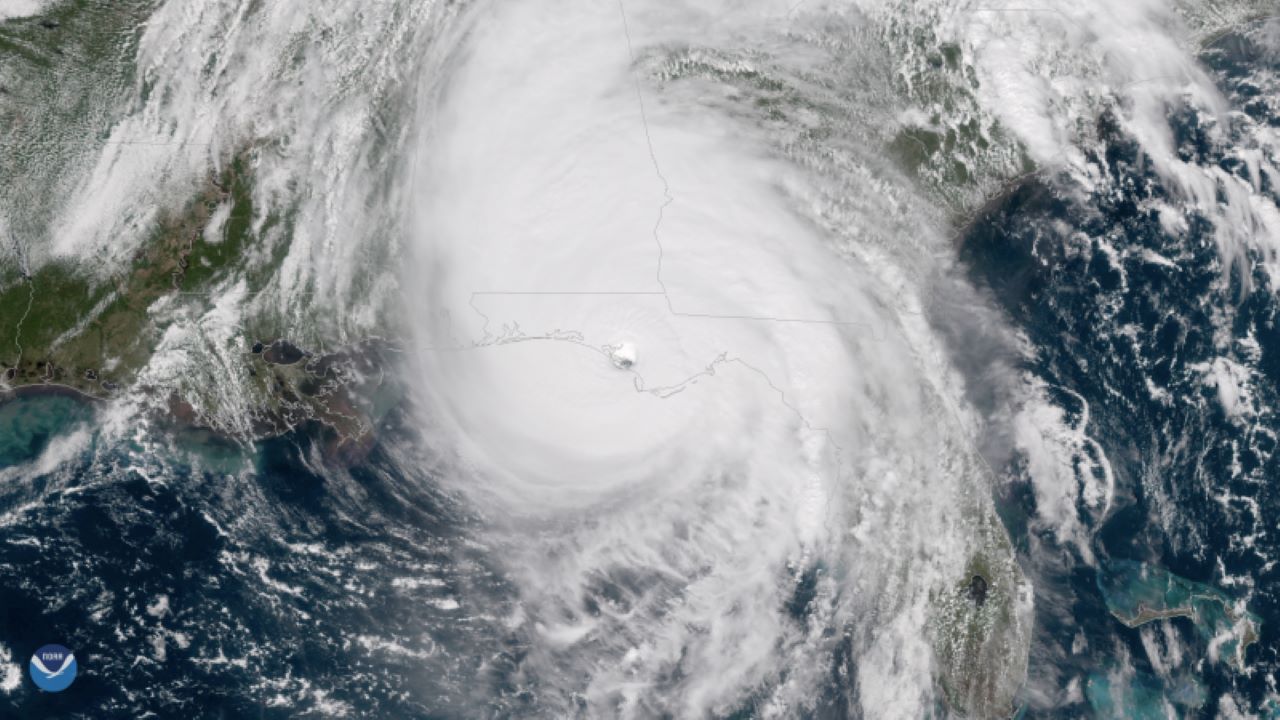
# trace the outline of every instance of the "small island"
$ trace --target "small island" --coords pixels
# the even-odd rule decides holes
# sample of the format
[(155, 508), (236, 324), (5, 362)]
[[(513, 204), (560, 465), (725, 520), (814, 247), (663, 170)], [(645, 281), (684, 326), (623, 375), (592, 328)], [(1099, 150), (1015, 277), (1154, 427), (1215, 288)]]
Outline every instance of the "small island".
[(1216, 638), (1229, 637), (1220, 646), (1221, 655), (1238, 671), (1245, 668), (1245, 653), (1249, 645), (1256, 643), (1260, 635), (1261, 619), (1237, 605), (1236, 601), (1225, 593), (1211, 586), (1192, 581), (1150, 564), (1127, 560), (1112, 560), (1098, 575), (1097, 581), (1112, 615), (1127, 627), (1136, 628), (1153, 621), (1183, 617), (1190, 619), (1201, 637), (1211, 642)]

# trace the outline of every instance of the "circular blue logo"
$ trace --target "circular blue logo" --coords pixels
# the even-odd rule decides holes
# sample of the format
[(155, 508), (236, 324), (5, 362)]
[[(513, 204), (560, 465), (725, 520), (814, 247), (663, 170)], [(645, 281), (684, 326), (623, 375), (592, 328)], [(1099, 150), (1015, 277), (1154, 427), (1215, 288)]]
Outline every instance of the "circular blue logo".
[(29, 667), (31, 676), (36, 685), (43, 690), (50, 692), (60, 692), (71, 685), (76, 676), (77, 668), (76, 661), (73, 653), (65, 647), (57, 644), (49, 644), (38, 649), (31, 659)]

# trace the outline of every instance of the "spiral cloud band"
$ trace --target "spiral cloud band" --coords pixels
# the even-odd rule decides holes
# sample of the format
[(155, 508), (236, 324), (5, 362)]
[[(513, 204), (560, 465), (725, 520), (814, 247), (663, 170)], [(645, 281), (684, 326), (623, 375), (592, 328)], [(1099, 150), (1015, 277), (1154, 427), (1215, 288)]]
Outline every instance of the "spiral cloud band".
[[(516, 526), (507, 535), (524, 587), (526, 615), (512, 621), (536, 636), (527, 670), (591, 704), (637, 714), (729, 712), (751, 688), (768, 687), (778, 703), (805, 696), (828, 670), (837, 640), (822, 628), (856, 627), (861, 702), (913, 712), (930, 704), (941, 601), (978, 555), (1009, 564), (982, 500), (984, 482), (926, 355), (932, 351), (917, 321), (896, 315), (898, 267), (856, 261), (813, 214), (824, 180), (778, 155), (773, 137), (719, 105), (721, 86), (655, 88), (648, 53), (741, 32), (769, 33), (772, 7), (751, 8), (729, 27), (710, 8), (569, 2), (484, 8), (437, 74), (447, 79), (427, 92), (415, 168), (415, 274), (424, 281), (419, 327), (422, 386), (433, 439), (453, 461), (459, 489)], [(799, 616), (786, 610), (807, 573), (823, 588)], [(1007, 567), (998, 578), (1005, 592), (1015, 588)]]

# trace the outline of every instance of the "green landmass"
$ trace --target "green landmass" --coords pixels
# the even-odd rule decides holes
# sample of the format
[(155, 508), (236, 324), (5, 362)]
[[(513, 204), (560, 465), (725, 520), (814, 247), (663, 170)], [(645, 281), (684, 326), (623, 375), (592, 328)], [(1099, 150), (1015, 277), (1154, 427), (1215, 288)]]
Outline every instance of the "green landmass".
[[(281, 339), (270, 344), (255, 343), (247, 357), (252, 395), (260, 400), (255, 412), (256, 431), (262, 435), (278, 435), (310, 422), (318, 422), (337, 434), (330, 451), (346, 459), (359, 458), (372, 446), (374, 422), (399, 403), (405, 390), (380, 370), (389, 364), (387, 353), (394, 351), (389, 344), (376, 339), (350, 345), (336, 352), (319, 355), (306, 352)], [(178, 408), (178, 414), (185, 412), (186, 408)]]
[(887, 143), (888, 154), (935, 197), (943, 201), (956, 218), (965, 218), (1012, 179), (1037, 170), (1025, 147), (984, 110), (978, 95), (980, 85), (976, 68), (969, 62), (962, 47), (939, 36), (933, 28), (943, 26), (894, 17), (889, 21), (885, 40), (903, 62), (894, 76), (896, 95), (906, 98), (921, 118), (901, 123)]
[[(976, 69), (966, 59), (962, 48), (912, 24), (892, 19), (883, 35), (855, 36), (846, 45), (819, 48), (838, 59), (830, 70), (840, 83), (798, 74), (763, 54), (698, 47), (682, 48), (665, 54), (651, 74), (661, 84), (674, 83), (696, 78), (710, 80), (733, 89), (729, 100), (752, 108), (765, 126), (776, 128), (786, 139), (784, 149), (801, 163), (830, 163), (843, 140), (839, 125), (859, 118), (863, 126), (883, 129), (882, 138), (868, 138), (869, 143), (882, 142), (897, 165), (961, 218), (997, 193), (1007, 181), (1036, 169), (1022, 145), (980, 106)], [(918, 122), (897, 123), (904, 109), (897, 98), (904, 98), (920, 117)], [(885, 83), (892, 83), (894, 92), (886, 92)]]
[[(146, 21), (157, 4), (154, 0), (63, 0), (51, 3), (39, 16), (10, 19), (0, 24), (0, 214), (9, 232), (22, 238), (41, 238), (54, 219), (61, 203), (51, 201), (73, 190), (66, 185), (79, 176), (78, 171), (95, 162), (117, 119), (130, 102), (136, 79), (135, 51)], [(6, 240), (0, 248), (0, 258), (11, 250)]]
[[(134, 53), (145, 19), (155, 7), (154, 0), (64, 0), (50, 4), (40, 15), (0, 22), (0, 221), (0, 384), (14, 388), (43, 382), (59, 383), (89, 394), (101, 394), (140, 363), (146, 350), (140, 318), (146, 309), (129, 310), (154, 294), (146, 272), (102, 282), (80, 261), (40, 261), (31, 250), (43, 244), (69, 177), (70, 169), (94, 162), (135, 79)], [(154, 265), (164, 262), (169, 250), (162, 228), (148, 245), (146, 259)], [(101, 382), (88, 379), (101, 373)]]
[[(217, 301), (217, 293), (233, 282), (242, 282), (251, 295), (269, 288), (288, 250), (293, 221), (291, 208), (256, 208), (253, 201), (254, 169), (260, 153), (273, 151), (267, 143), (249, 143), (222, 161), (220, 171), (164, 203), (151, 230), (122, 268), (111, 274), (94, 257), (50, 258), (37, 250), (47, 246), (63, 198), (97, 161), (118, 120), (154, 91), (134, 61), (139, 39), (157, 0), (59, 0), (38, 15), (0, 23), (0, 401), (8, 391), (30, 388), (68, 389), (100, 399), (133, 387), (164, 335), (169, 318), (202, 314)], [(297, 318), (260, 307), (242, 318), (244, 361), (248, 380), (242, 389), (252, 405), (249, 418), (238, 418), (262, 434), (281, 432), (311, 420), (326, 424), (346, 440), (368, 438), (365, 399), (353, 394), (354, 385), (375, 394), (385, 390), (359, 378), (383, 376), (371, 363), (382, 358), (379, 352), (359, 343), (292, 363), (267, 361), (267, 353), (249, 351), (259, 339), (266, 345), (300, 331)], [(217, 395), (190, 388), (173, 393), (168, 404), (176, 419), (225, 430), (218, 421)], [(315, 336), (293, 340), (317, 342)]]
[(1221, 654), (1238, 670), (1244, 670), (1246, 649), (1259, 639), (1261, 619), (1253, 613), (1238, 608), (1234, 599), (1214, 587), (1189, 580), (1153, 565), (1127, 560), (1112, 560), (1098, 574), (1097, 582), (1112, 615), (1128, 627), (1135, 628), (1160, 619), (1186, 618), (1192, 621), (1198, 634), (1207, 641), (1223, 637), (1229, 638), (1221, 646)]
[(1021, 576), (1010, 541), (994, 511), (988, 507), (973, 507), (965, 512), (976, 524), (974, 545), (962, 579), (934, 599), (933, 626), (934, 648), (939, 674), (938, 681), (948, 705), (965, 717), (1011, 717), (1014, 712), (1014, 699), (1026, 675), (1029, 639), (1023, 619), (1019, 617), (1019, 596), (1022, 591)]
[[(162, 213), (154, 229), (123, 274), (109, 280), (98, 280), (90, 259), (59, 260), (38, 267), (28, 274), (9, 266), (0, 286), (0, 375), (11, 388), (48, 382), (68, 386), (90, 396), (104, 396), (131, 382), (150, 357), (162, 331), (147, 313), (154, 302), (168, 295), (206, 292), (238, 264), (252, 236), (252, 182), (248, 154), (236, 156), (218, 177), (210, 179), (199, 193), (178, 210)], [(205, 240), (204, 232), (211, 215), (223, 204), (229, 205), (229, 214), (217, 243)], [(206, 298), (193, 297), (189, 300), (202, 303)]]
[[(58, 261), (41, 266), (28, 275), (11, 268), (0, 285), (0, 377), (9, 388), (56, 385), (71, 388), (90, 397), (105, 397), (131, 386), (156, 349), (165, 325), (153, 315), (152, 308), (160, 299), (206, 308), (216, 301), (215, 291), (233, 278), (256, 290), (266, 287), (283, 260), (287, 245), (279, 242), (264, 255), (261, 237), (289, 218), (269, 212), (255, 232), (256, 211), (253, 201), (253, 152), (246, 151), (236, 156), (180, 209), (161, 213), (153, 231), (132, 259), (125, 273), (102, 282), (86, 261)], [(372, 436), (371, 414), (385, 412), (387, 386), (380, 371), (387, 349), (380, 343), (357, 343), (339, 351), (315, 356), (284, 341), (278, 318), (247, 318), (243, 338), (248, 379), (243, 390), (255, 403), (246, 419), (256, 435), (277, 435), (314, 420), (336, 431), (335, 453), (353, 458), (366, 451)], [(176, 419), (199, 427), (210, 421), (196, 412), (193, 398), (170, 397), (169, 409)]]

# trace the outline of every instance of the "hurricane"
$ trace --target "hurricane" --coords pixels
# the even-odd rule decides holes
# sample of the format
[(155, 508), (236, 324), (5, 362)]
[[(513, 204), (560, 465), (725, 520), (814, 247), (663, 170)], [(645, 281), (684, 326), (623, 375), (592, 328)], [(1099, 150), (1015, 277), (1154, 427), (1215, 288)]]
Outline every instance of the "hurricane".
[[(766, 687), (760, 706), (791, 707), (816, 693), (837, 643), (814, 631), (876, 617), (884, 632), (858, 632), (847, 641), (868, 661), (849, 671), (870, 706), (926, 713), (932, 698), (930, 613), (978, 555), (1008, 564), (1008, 551), (990, 538), (989, 475), (976, 457), (942, 369), (928, 362), (937, 342), (898, 317), (910, 296), (882, 279), (894, 257), (858, 257), (862, 213), (895, 211), (886, 198), (849, 211), (846, 235), (830, 232), (814, 208), (834, 201), (833, 179), (786, 161), (775, 138), (712, 82), (693, 82), (662, 95), (645, 81), (644, 70), (705, 42), (724, 48), (740, 33), (784, 56), (801, 54), (776, 27), (787, 20), (777, 7), (752, 8), (725, 22), (712, 7), (566, 5), (476, 10), (475, 28), (436, 72), (415, 161), (414, 275), (440, 279), (409, 295), (431, 311), (418, 329), (428, 426), (466, 493), (504, 519), (499, 530), (528, 592), (527, 622), (538, 645), (529, 670), (581, 694), (596, 712), (725, 714), (752, 688)], [(846, 159), (887, 185), (897, 178), (850, 148)], [(813, 597), (797, 606), (796, 595), (810, 573)], [(1016, 659), (1018, 624), (1012, 624), (1007, 652)], [(1003, 567), (1006, 593), (1014, 591), (1013, 571)], [(846, 125), (850, 147), (863, 128)], [(530, 67), (569, 68), (567, 72), (527, 72)], [(905, 529), (933, 527), (928, 538)]]
[(1268, 716), (1277, 711), (1274, 507), (1280, 228), (1280, 29), (1266, 2), (1041, 2), (1015, 7), (970, 0), (418, 0), (23, 2), (0, 13), (0, 459), (0, 602), (14, 609), (0, 625), (0, 707), (21, 715), (53, 707), (21, 674), (26, 653), (53, 642), (75, 653), (81, 677), (61, 696), (74, 716), (833, 718)]

